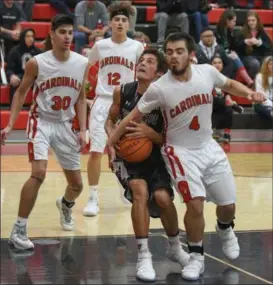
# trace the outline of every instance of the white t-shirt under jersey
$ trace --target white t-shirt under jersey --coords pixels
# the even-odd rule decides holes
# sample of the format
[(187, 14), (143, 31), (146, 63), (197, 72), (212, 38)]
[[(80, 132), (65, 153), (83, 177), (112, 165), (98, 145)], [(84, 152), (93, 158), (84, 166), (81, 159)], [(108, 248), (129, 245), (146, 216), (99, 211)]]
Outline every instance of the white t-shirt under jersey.
[(82, 87), (84, 76), (88, 61), (85, 57), (77, 53), (70, 51), (70, 56), (68, 60), (64, 62), (62, 62), (56, 59), (51, 50), (34, 56), (38, 65), (38, 75), (34, 85), (34, 103), (32, 106), (30, 113), (33, 115), (37, 114), (42, 117), (58, 121), (63, 121), (72, 120), (75, 116), (75, 104), (78, 99)]
[(191, 79), (187, 82), (182, 82), (175, 79), (169, 71), (157, 81), (151, 84), (138, 103), (138, 109), (143, 113), (148, 113), (159, 106), (162, 110), (165, 121), (166, 133), (166, 144), (173, 147), (200, 148), (212, 137), (211, 117), (212, 111), (213, 97), (212, 92), (215, 87), (222, 88), (228, 79), (211, 65), (204, 64), (199, 65), (191, 65), (192, 75)]
[(111, 38), (107, 38), (99, 41), (94, 45), (89, 54), (89, 62), (92, 63), (99, 61), (99, 68), (97, 85), (96, 90), (96, 95), (112, 96), (113, 94), (114, 88), (123, 84), (133, 81), (135, 78), (135, 71), (138, 60), (144, 49), (143, 45), (139, 42), (129, 38), (124, 42), (120, 44), (113, 42)]

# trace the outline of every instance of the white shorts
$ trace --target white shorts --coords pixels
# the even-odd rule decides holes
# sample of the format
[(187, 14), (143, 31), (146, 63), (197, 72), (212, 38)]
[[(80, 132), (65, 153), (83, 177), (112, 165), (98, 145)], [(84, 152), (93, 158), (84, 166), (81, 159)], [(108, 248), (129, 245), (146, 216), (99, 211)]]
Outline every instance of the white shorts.
[(211, 139), (202, 149), (188, 149), (180, 147), (164, 146), (162, 151), (165, 162), (174, 184), (177, 191), (181, 196), (184, 202), (187, 202), (195, 197), (205, 197), (207, 201), (211, 201), (218, 205), (226, 205), (235, 203), (236, 197), (236, 187), (234, 178), (230, 164), (224, 151), (215, 140)]
[(103, 153), (106, 145), (107, 139), (107, 135), (104, 128), (105, 127), (105, 123), (107, 119), (110, 107), (112, 103), (112, 97), (107, 96), (98, 96), (95, 100), (93, 105), (92, 106), (90, 115), (89, 120), (89, 130), (90, 138), (91, 142), (90, 151), (95, 152)]
[(72, 123), (68, 121), (64, 122), (53, 121), (47, 120), (40, 118), (36, 118), (32, 116), (28, 119), (27, 135), (29, 139), (28, 148), (29, 160), (48, 160), (48, 153), (50, 146), (54, 153), (62, 168), (68, 170), (80, 170), (80, 146), (79, 141), (77, 135), (73, 132), (72, 127)]

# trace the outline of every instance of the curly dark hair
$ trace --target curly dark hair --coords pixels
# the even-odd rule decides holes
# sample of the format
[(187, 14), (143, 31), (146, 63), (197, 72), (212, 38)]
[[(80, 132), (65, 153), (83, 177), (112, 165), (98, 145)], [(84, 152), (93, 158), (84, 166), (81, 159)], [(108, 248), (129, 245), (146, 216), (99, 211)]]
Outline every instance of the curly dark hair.
[(114, 1), (108, 6), (108, 10), (110, 15), (110, 19), (111, 19), (115, 16), (117, 12), (122, 11), (129, 16), (133, 16), (135, 12), (134, 8), (133, 7), (130, 2), (131, 1)]

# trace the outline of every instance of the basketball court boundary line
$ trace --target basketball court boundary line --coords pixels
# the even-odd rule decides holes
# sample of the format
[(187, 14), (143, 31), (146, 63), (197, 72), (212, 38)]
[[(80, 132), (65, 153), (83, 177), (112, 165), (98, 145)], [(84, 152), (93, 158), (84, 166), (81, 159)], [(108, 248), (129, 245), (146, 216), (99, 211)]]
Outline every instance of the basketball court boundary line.
[[(205, 252), (204, 251), (204, 255), (212, 259), (230, 267), (240, 272), (250, 276), (263, 282), (269, 284), (273, 284), (272, 282), (261, 277), (257, 275), (251, 273), (241, 268), (231, 264), (223, 260), (216, 257)], [(161, 235), (166, 239), (168, 239), (169, 238), (165, 235)], [(182, 245), (187, 247), (187, 244), (181, 242)]]

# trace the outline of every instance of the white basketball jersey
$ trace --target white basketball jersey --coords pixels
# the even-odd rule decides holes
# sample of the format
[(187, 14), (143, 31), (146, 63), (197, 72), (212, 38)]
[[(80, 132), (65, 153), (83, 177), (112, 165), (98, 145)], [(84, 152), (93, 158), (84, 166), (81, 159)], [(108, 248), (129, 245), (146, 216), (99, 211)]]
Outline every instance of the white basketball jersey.
[(114, 88), (121, 85), (135, 80), (135, 71), (138, 60), (144, 49), (143, 45), (139, 42), (129, 38), (124, 42), (120, 44), (113, 42), (111, 38), (107, 38), (97, 42), (92, 49), (89, 54), (89, 61), (92, 63), (99, 61), (99, 68), (97, 85), (96, 90), (96, 95), (112, 96), (113, 94)]
[(199, 148), (203, 146), (212, 136), (211, 120), (213, 99), (213, 89), (216, 87), (222, 88), (228, 79), (212, 66), (207, 64), (201, 64), (199, 65), (191, 65), (192, 75), (191, 79), (186, 82), (182, 82), (175, 79), (169, 71), (157, 81), (151, 84), (146, 93), (143, 95), (138, 104), (138, 108), (142, 113), (147, 113), (157, 107), (161, 107), (165, 121), (166, 133), (166, 144), (174, 147)]
[(56, 59), (51, 50), (35, 56), (38, 66), (38, 75), (34, 87), (34, 103), (31, 109), (31, 114), (36, 114), (39, 116), (53, 120), (62, 121), (72, 120), (75, 116), (75, 104), (79, 96), (81, 90), (85, 72), (88, 62), (88, 60), (83, 56), (71, 51), (69, 59), (65, 62), (61, 62)]

